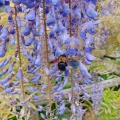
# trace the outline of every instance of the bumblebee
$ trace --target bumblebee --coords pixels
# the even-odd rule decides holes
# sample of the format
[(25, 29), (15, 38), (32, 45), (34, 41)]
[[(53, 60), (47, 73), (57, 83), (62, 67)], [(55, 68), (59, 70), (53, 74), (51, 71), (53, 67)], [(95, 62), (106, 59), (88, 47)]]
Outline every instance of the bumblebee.
[(67, 66), (67, 59), (65, 55), (61, 55), (60, 57), (59, 55), (58, 62), (58, 69), (62, 71), (65, 71)]
[(69, 65), (70, 66), (74, 69), (77, 69), (78, 65), (79, 67), (79, 62), (76, 60), (72, 58), (71, 60), (71, 58), (67, 58), (67, 56), (63, 54), (64, 55), (60, 55), (59, 58), (52, 61), (49, 63), (54, 63), (58, 62), (58, 69), (62, 71), (65, 71), (67, 66)]
[(58, 62), (58, 69), (62, 71), (65, 71), (67, 66), (67, 59), (66, 55), (60, 55), (58, 59), (52, 61), (49, 63), (54, 63)]

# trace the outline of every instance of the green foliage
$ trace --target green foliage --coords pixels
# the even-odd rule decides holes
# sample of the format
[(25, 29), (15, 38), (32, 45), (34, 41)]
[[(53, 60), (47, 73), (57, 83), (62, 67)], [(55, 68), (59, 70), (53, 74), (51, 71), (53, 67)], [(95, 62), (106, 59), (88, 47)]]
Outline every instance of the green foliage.
[(5, 7), (0, 7), (0, 12), (3, 12)]
[(7, 120), (17, 120), (17, 118), (15, 117), (11, 118)]
[(62, 115), (58, 115), (59, 120), (63, 120), (61, 119), (65, 118), (69, 119), (70, 118), (70, 114), (66, 113)]
[(104, 74), (100, 76), (105, 80), (108, 80), (110, 77), (110, 79), (114, 78), (113, 74), (111, 73), (107, 74)]
[(64, 87), (63, 89), (67, 89), (71, 88), (71, 83), (67, 83)]
[(100, 120), (116, 120), (120, 119), (120, 114), (119, 116), (120, 112), (120, 90), (116, 91), (114, 91), (114, 88), (110, 89), (111, 88), (107, 88), (107, 90), (106, 88), (103, 94), (103, 98), (101, 102), (101, 108), (98, 118), (100, 118)]

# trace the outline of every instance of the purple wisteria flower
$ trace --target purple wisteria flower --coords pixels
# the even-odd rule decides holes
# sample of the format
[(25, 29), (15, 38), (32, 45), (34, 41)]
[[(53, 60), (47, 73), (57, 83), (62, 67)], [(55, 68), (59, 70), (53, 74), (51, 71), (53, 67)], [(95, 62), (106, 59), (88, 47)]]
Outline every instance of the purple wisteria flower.
[(93, 112), (96, 114), (94, 115), (98, 115), (99, 112), (101, 107), (100, 108), (100, 103), (102, 99), (103, 92), (103, 88), (101, 82), (100, 84), (100, 80), (98, 77), (98, 82), (94, 83), (92, 87), (92, 95), (91, 96), (92, 100)]
[[(88, 99), (91, 97), (93, 102), (93, 106), (99, 103), (101, 99), (101, 92), (96, 91), (96, 85), (100, 91), (102, 91), (102, 88), (96, 84), (93, 86), (92, 95), (88, 94), (88, 93), (84, 86), (92, 83), (91, 79), (94, 77), (88, 72), (86, 65), (91, 65), (96, 58), (96, 57), (92, 55), (92, 52), (95, 48), (95, 40), (96, 29), (101, 21), (97, 19), (98, 13), (95, 8), (96, 0), (89, 0), (79, 1), (70, 0), (72, 1), (62, 0), (11, 0), (0, 0), (0, 7), (5, 6), (5, 11), (8, 16), (8, 26), (0, 26), (0, 58), (2, 58), (5, 60), (0, 61), (0, 66), (3, 70), (0, 73), (0, 83), (3, 87), (5, 92), (12, 95), (18, 94), (23, 96), (23, 99), (18, 100), (22, 107), (30, 110), (34, 108), (29, 103), (25, 101), (27, 94), (31, 97), (28, 101), (34, 100), (41, 100), (43, 95), (50, 103), (46, 107), (38, 105), (37, 109), (40, 113), (42, 119), (50, 118), (54, 118), (59, 119), (57, 115), (62, 115), (68, 110), (66, 106), (67, 103), (70, 103), (70, 110), (72, 115), (68, 117), (72, 120), (76, 120), (78, 119), (82, 120), (82, 116), (85, 111), (82, 107), (82, 105), (76, 105), (75, 102), (80, 100), (79, 96), (75, 96), (75, 92), (83, 92), (82, 100)], [(4, 59), (8, 50), (9, 44), (15, 49), (14, 53), (10, 57)], [(67, 95), (64, 95), (64, 89), (70, 84), (70, 91), (68, 91)], [(14, 105), (18, 103), (16, 100), (11, 100), (10, 104)], [(57, 104), (55, 110), (53, 110), (52, 105), (54, 101)], [(10, 6), (10, 1), (15, 5), (14, 8)], [(22, 17), (19, 16), (18, 13), (22, 13)], [(16, 75), (13, 78), (13, 72)], [(27, 116), (25, 112), (23, 117)], [(16, 89), (20, 86), (20, 90)], [(41, 112), (45, 110), (45, 114)], [(10, 74), (9, 77), (5, 75)], [(84, 83), (80, 84), (82, 80)], [(56, 115), (54, 112), (56, 109)], [(8, 64), (10, 65), (8, 69)], [(62, 118), (64, 120), (67, 118)], [(82, 43), (80, 40), (81, 37)], [(97, 96), (96, 98), (93, 96)]]

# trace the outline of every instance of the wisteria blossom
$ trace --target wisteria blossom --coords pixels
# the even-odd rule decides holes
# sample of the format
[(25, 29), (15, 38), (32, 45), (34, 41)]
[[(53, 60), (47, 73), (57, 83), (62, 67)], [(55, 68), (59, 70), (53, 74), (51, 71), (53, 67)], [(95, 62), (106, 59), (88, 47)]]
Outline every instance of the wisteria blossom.
[[(94, 82), (92, 80), (93, 76), (89, 72), (86, 66), (90, 66), (96, 58), (92, 53), (95, 48), (95, 34), (97, 34), (96, 28), (97, 28), (101, 21), (98, 18), (98, 12), (95, 10), (97, 1), (95, 0), (11, 0), (0, 0), (0, 7), (5, 6), (5, 12), (8, 16), (8, 26), (1, 26), (0, 31), (0, 58), (5, 57), (8, 51), (7, 46), (11, 46), (15, 48), (14, 54), (0, 62), (0, 68), (4, 68), (4, 70), (0, 72), (0, 83), (3, 87), (6, 94), (18, 94), (22, 96), (18, 101), (14, 100), (11, 100), (10, 105), (17, 104), (19, 105), (17, 107), (21, 106), (26, 110), (22, 113), (15, 113), (20, 115), (26, 117), (27, 112), (35, 108), (30, 101), (36, 101), (41, 100), (43, 96), (48, 100), (49, 104), (45, 107), (40, 105), (35, 109), (40, 112), (41, 119), (53, 119), (58, 120), (57, 114), (58, 115), (64, 114), (67, 111), (69, 111), (65, 104), (70, 104), (70, 120), (82, 120), (83, 115), (86, 110), (82, 107), (82, 103), (80, 104), (75, 104), (76, 100), (80, 102), (79, 96), (75, 96), (76, 92), (78, 93), (83, 92), (83, 100), (92, 98), (94, 109), (94, 111), (99, 110), (99, 106), (94, 106), (97, 105), (101, 99), (101, 97), (99, 98), (96, 96), (102, 96), (102, 92), (97, 93), (99, 85), (94, 84), (92, 91), (94, 94), (90, 95), (85, 88), (85, 86)], [(66, 95), (63, 92), (64, 87), (70, 83), (71, 87), (66, 99), (65, 98)], [(57, 104), (54, 110), (52, 106), (53, 103)], [(14, 7), (9, 6), (11, 1), (14, 5)], [(27, 95), (31, 96), (28, 100), (25, 99)], [(14, 67), (18, 67), (16, 72)], [(82, 79), (83, 83), (79, 84)], [(17, 87), (20, 87), (19, 92)], [(65, 117), (63, 120), (67, 120)], [(23, 58), (25, 59), (23, 62)]]

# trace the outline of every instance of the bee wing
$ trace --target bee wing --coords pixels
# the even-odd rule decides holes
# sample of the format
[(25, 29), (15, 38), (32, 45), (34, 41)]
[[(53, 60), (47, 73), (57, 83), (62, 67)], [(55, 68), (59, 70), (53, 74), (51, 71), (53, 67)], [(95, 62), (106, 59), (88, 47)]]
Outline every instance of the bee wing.
[(54, 60), (49, 62), (50, 64), (54, 64), (54, 63), (58, 62), (58, 59), (56, 59)]

